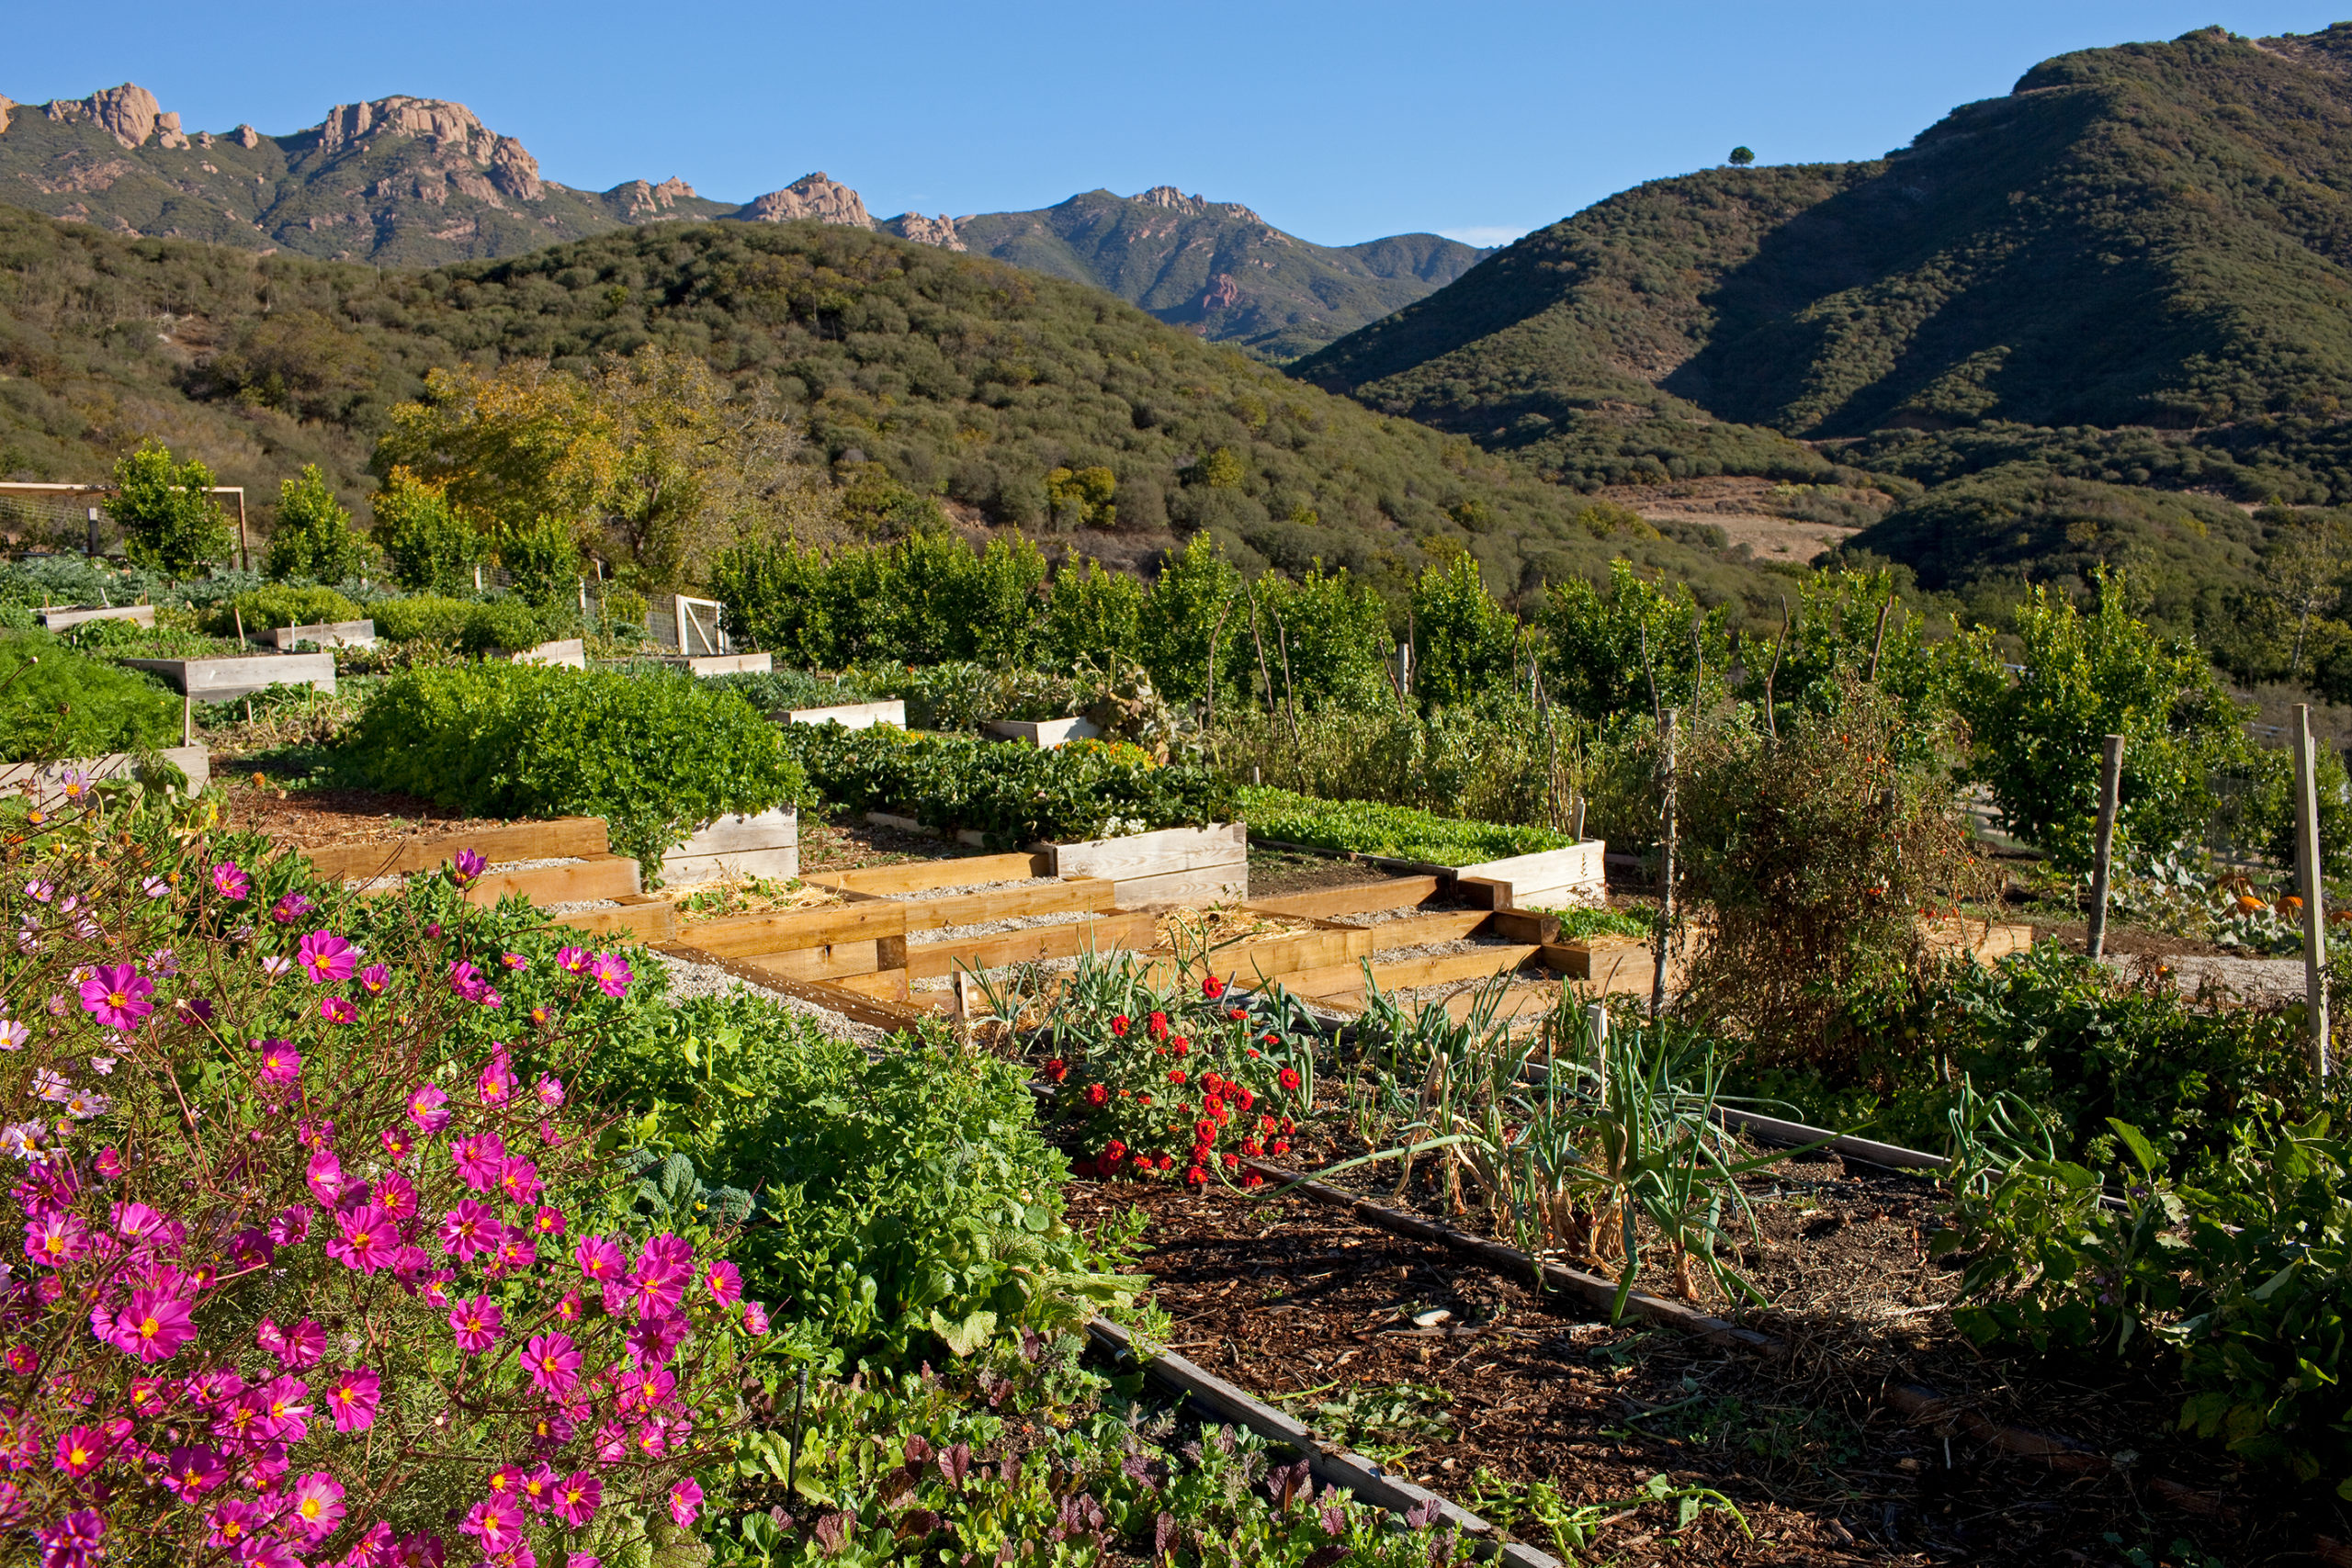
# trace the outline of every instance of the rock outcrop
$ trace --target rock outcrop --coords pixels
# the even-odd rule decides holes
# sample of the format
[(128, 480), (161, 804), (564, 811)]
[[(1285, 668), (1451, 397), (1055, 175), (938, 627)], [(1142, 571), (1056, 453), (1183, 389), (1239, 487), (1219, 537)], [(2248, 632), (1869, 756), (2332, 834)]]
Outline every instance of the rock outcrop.
[(785, 188), (762, 196), (737, 211), (734, 217), (746, 221), (780, 222), (805, 220), (871, 229), (876, 226), (856, 191), (831, 179), (821, 170), (804, 176)]
[(910, 241), (956, 252), (965, 252), (968, 248), (958, 231), (957, 220), (943, 215), (934, 218), (910, 212), (887, 220), (879, 226), (883, 231)]
[[(154, 137), (164, 148), (187, 148), (191, 144), (183, 131), (178, 115), (163, 111), (157, 99), (144, 88), (127, 83), (112, 89), (102, 90), (80, 100), (53, 100), (45, 107), (47, 118), (62, 123), (85, 118), (94, 122), (127, 149), (137, 149)], [(5, 128), (5, 117), (0, 117), (0, 128)]]
[(0, 134), (6, 133), (11, 121), (10, 118), (12, 111), (20, 107), (12, 100), (0, 95)]
[(673, 176), (657, 185), (641, 180), (629, 182), (605, 194), (609, 197), (617, 198), (631, 220), (652, 220), (671, 211), (682, 201), (695, 201), (699, 199), (692, 186), (681, 178)]

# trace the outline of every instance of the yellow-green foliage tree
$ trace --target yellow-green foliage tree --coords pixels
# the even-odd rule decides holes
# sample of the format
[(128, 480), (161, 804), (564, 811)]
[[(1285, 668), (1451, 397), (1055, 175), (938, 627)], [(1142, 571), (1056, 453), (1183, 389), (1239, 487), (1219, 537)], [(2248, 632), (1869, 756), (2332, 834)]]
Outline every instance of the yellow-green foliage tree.
[(220, 505), (210, 492), (217, 482), (211, 470), (198, 458), (180, 465), (163, 443), (151, 439), (114, 466), (115, 494), (106, 509), (124, 532), (128, 553), (135, 562), (176, 576), (227, 555), (232, 547), (230, 531)]

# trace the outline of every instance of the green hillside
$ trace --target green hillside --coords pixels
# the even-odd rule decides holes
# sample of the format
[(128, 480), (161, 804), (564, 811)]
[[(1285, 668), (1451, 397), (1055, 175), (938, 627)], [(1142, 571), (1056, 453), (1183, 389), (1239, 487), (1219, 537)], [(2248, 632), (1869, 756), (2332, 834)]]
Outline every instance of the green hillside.
[[(1056, 468), (1112, 469), (1118, 531), (1153, 537), (1210, 526), (1251, 559), (1303, 570), (1317, 556), (1395, 583), (1438, 537), (1466, 547), (1503, 593), (1577, 573), (1599, 575), (1622, 549), (1722, 599), (1764, 595), (1758, 576), (1702, 548), (1611, 531), (1623, 520), (1464, 442), (1324, 393), (1089, 288), (845, 226), (809, 223), (669, 225), (630, 229), (511, 259), (409, 272), (164, 241), (120, 239), (0, 208), (0, 473), (34, 479), (90, 478), (150, 434), (268, 493), (301, 462), (320, 462), (356, 506), (372, 487), (365, 465), (393, 404), (418, 395), (430, 367), (537, 357), (580, 368), (654, 343), (701, 356), (742, 397), (763, 396), (810, 433), (809, 458), (849, 485), (880, 473), (995, 523), (1049, 528), (1046, 478)], [(1105, 536), (1081, 533), (1075, 547), (1100, 553)]]
[(2042, 460), (2066, 477), (2311, 501), (2352, 499), (2343, 410), (2352, 396), (2352, 23), (2311, 37), (2250, 40), (2209, 28), (2173, 42), (2082, 51), (2036, 66), (2007, 97), (1961, 107), (1891, 157), (1854, 164), (1716, 170), (1640, 186), (1528, 237), (1440, 292), (1296, 365), (1301, 378), (1528, 457), (1578, 486), (1696, 471), (1799, 478), (1832, 458), (1932, 481), (2017, 460)]
[(1428, 233), (1394, 236), (1343, 248), (1318, 245), (1277, 230), (1245, 206), (1213, 202), (1161, 186), (1130, 198), (1098, 189), (1037, 211), (987, 214), (950, 220), (900, 219), (885, 225), (910, 237), (944, 242), (1053, 276), (1102, 288), (1166, 321), (1275, 359), (1295, 358), (1405, 306), (1460, 276), (1487, 253)]

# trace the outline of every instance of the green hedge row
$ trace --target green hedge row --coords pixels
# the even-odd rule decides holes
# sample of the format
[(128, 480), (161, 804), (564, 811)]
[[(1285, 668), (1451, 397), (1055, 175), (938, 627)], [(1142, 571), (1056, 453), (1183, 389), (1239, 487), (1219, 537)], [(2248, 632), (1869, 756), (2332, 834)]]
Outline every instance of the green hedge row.
[(1538, 827), (1505, 825), (1441, 817), (1420, 810), (1370, 802), (1324, 800), (1274, 788), (1244, 786), (1238, 793), (1240, 809), (1253, 837), (1346, 852), (1366, 853), (1453, 867), (1569, 846), (1575, 841), (1570, 835)]
[(593, 815), (606, 818), (615, 848), (651, 866), (702, 823), (723, 814), (760, 812), (801, 799), (807, 778), (773, 726), (740, 696), (684, 678), (635, 679), (613, 672), (488, 663), (410, 670), (386, 680), (337, 750), (338, 772), (354, 782), (423, 796), (449, 808), (487, 816)]
[(943, 831), (977, 830), (1001, 849), (1044, 840), (1072, 841), (1229, 819), (1234, 807), (1230, 784), (1212, 769), (1193, 762), (1157, 766), (1136, 747), (1084, 741), (1049, 750), (1017, 742), (986, 742), (966, 734), (911, 734), (886, 725), (854, 731), (831, 724), (786, 726), (786, 744), (806, 768), (811, 785), (830, 805), (848, 811), (881, 810), (906, 816)]

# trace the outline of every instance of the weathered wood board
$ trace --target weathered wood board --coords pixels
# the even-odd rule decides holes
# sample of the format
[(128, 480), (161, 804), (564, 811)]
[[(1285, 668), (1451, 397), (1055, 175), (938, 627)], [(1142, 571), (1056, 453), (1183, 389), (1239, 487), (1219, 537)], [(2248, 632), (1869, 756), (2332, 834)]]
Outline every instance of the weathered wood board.
[(754, 815), (729, 815), (702, 826), (681, 845), (665, 852), (661, 871), (665, 886), (685, 886), (732, 875), (749, 875), (782, 879), (797, 875), (799, 861), (797, 807), (782, 807)]
[[(0, 795), (18, 793), (39, 780), (53, 780), (69, 767), (94, 780), (130, 777), (136, 771), (137, 758), (133, 753), (114, 753), (78, 761), (0, 763)], [(190, 794), (199, 793), (209, 784), (209, 750), (201, 745), (164, 749), (159, 755), (178, 767), (187, 778)]]
[(275, 684), (307, 685), (330, 694), (337, 691), (334, 657), (330, 652), (305, 654), (235, 655), (187, 660), (125, 659), (119, 661), (127, 667), (152, 671), (198, 701), (220, 702), (252, 694)]
[(1248, 896), (1247, 826), (1235, 822), (1199, 828), (1170, 829), (1119, 838), (1039, 846), (1052, 854), (1057, 875), (1102, 877), (1117, 884), (1117, 908), (1137, 908), (1173, 904), (1246, 900)]
[(609, 849), (605, 822), (602, 818), (581, 817), (513, 823), (466, 833), (409, 835), (396, 839), (315, 847), (289, 846), (308, 857), (320, 874), (330, 879), (366, 878), (426, 870), (454, 860), (459, 850), (470, 850), (491, 862), (607, 855)]
[(1558, 849), (1459, 867), (1456, 879), (1465, 886), (1482, 886), (1490, 890), (1494, 908), (1600, 907), (1606, 903), (1605, 843), (1596, 839)]
[(310, 624), (248, 632), (246, 640), (282, 652), (292, 651), (299, 642), (309, 641), (322, 649), (347, 647), (367, 649), (374, 647), (379, 639), (371, 618), (346, 622)]
[(507, 654), (506, 658), (512, 662), (519, 664), (584, 669), (587, 662), (584, 643), (582, 638), (568, 638), (549, 641)]
[(1047, 750), (1056, 749), (1072, 740), (1099, 738), (1102, 732), (1095, 724), (1080, 716), (1044, 721), (987, 720), (981, 726), (982, 733), (989, 739), (1022, 741)]
[(60, 631), (87, 621), (115, 619), (129, 620), (142, 627), (152, 628), (154, 625), (155, 608), (153, 604), (112, 607), (96, 607), (79, 606), (45, 609), (35, 614), (38, 624), (45, 629)]
[(1435, 875), (1419, 875), (1284, 896), (1251, 899), (1249, 908), (1297, 918), (1326, 919), (1351, 914), (1367, 913), (1420, 904), (1439, 892), (1443, 881)]
[(956, 887), (1053, 875), (1051, 857), (1041, 852), (1018, 852), (952, 858), (860, 868), (845, 872), (811, 874), (804, 879), (813, 884), (880, 896), (944, 887)]
[(905, 704), (901, 698), (883, 701), (789, 710), (786, 716), (789, 722), (797, 724), (838, 723), (848, 729), (861, 729), (883, 723), (906, 728)]
[(1156, 920), (1148, 912), (1097, 916), (1064, 924), (1033, 928), (982, 939), (908, 943), (904, 973), (911, 979), (952, 975), (960, 967), (978, 972), (1013, 964), (1076, 955), (1083, 953), (1147, 948), (1154, 939)]
[(602, 853), (566, 864), (536, 867), (526, 870), (487, 872), (466, 890), (468, 901), (481, 907), (492, 907), (507, 896), (518, 894), (536, 905), (616, 898), (641, 893), (640, 866), (634, 858)]

